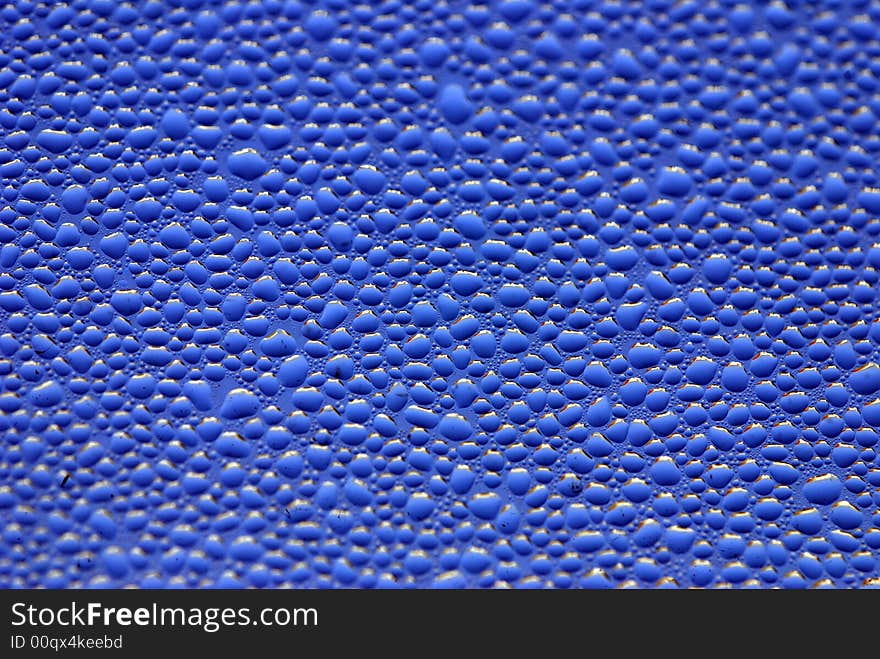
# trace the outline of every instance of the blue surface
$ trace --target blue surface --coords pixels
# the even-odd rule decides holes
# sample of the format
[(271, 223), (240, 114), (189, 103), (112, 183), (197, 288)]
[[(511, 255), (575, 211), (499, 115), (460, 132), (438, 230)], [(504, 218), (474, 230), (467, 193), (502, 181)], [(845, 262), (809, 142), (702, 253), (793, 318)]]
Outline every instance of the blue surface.
[(0, 10), (0, 585), (7, 587), (355, 586), (364, 587), (864, 586), (880, 579), (880, 396), (878, 275), (880, 244), (878, 3), (591, 2), (387, 3), (73, 1), (65, 6), (19, 1)]

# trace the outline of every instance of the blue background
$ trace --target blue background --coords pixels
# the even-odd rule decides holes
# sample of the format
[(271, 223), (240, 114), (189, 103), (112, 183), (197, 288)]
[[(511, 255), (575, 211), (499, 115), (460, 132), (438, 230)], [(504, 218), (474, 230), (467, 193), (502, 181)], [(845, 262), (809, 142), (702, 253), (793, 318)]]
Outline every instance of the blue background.
[(492, 587), (877, 586), (880, 512), (878, 309), (880, 5), (875, 2), (491, 2), (117, 2), (76, 0), (64, 5), (15, 2), (0, 10), (0, 581), (3, 587), (402, 586)]

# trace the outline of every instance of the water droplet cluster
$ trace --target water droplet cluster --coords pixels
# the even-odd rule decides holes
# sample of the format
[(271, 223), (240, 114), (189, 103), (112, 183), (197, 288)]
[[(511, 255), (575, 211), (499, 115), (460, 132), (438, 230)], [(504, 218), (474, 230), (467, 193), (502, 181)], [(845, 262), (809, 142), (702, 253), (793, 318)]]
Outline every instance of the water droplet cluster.
[(0, 581), (3, 587), (449, 586), (453, 587), (864, 586), (880, 580), (880, 315), (880, 138), (880, 5), (874, 2), (507, 0), (483, 4), (429, 0), (379, 2), (79, 0), (58, 4), (19, 0), (0, 9)]

